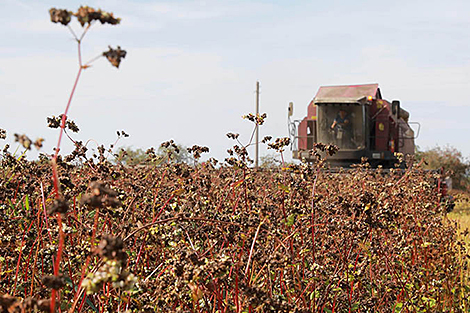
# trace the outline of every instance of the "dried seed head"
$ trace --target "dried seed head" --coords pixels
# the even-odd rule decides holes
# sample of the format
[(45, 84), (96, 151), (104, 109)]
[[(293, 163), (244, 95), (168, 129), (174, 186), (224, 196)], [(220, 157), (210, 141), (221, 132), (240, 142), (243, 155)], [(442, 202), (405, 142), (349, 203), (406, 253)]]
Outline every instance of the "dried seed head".
[(90, 7), (86, 6), (81, 6), (75, 14), (74, 14), (77, 18), (82, 27), (86, 24), (90, 25), (94, 21), (99, 21), (104, 24), (116, 25), (120, 23), (121, 18), (115, 18), (112, 13), (107, 12), (100, 10), (96, 10)]
[[(47, 117), (47, 121), (49, 129), (50, 128), (57, 128), (61, 127), (62, 123), (63, 114), (60, 114), (60, 115), (56, 117), (55, 116), (49, 117)], [(76, 123), (72, 120), (68, 119), (68, 117), (66, 117), (65, 127), (66, 127), (72, 131), (73, 132), (78, 133), (79, 131), (79, 129)]]
[(209, 148), (204, 146), (193, 145), (192, 147), (188, 148), (187, 149), (188, 152), (193, 154), (193, 156), (196, 160), (200, 158), (202, 153), (206, 153), (209, 152)]
[(50, 275), (46, 275), (48, 276), (43, 276), (41, 280), (44, 285), (49, 288), (53, 289), (58, 290), (65, 286), (66, 283), (64, 278), (62, 275), (56, 276)]
[(57, 117), (53, 116), (51, 117), (47, 117), (47, 121), (49, 129), (50, 128), (59, 128), (61, 124), (61, 116)]
[(86, 153), (88, 149), (83, 145), (82, 141), (76, 141), (75, 144), (75, 148), (71, 153), (71, 154), (66, 156), (64, 160), (65, 162), (69, 162), (73, 160), (78, 157), (81, 157), (86, 158)]
[(258, 125), (262, 125), (263, 124), (265, 119), (267, 118), (267, 114), (265, 113), (264, 112), (261, 116), (259, 113), (255, 115), (251, 113), (242, 116), (243, 119), (247, 119), (252, 122), (253, 122)]
[(116, 198), (118, 194), (117, 192), (107, 187), (105, 183), (97, 181), (95, 181), (90, 184), (91, 193), (83, 195), (81, 199), (81, 203), (87, 205), (91, 207), (117, 207), (121, 205), (121, 202)]
[(234, 140), (238, 138), (239, 136), (239, 134), (237, 133), (232, 133), (230, 132), (226, 134), (227, 137), (231, 139), (235, 139)]
[(46, 140), (43, 138), (38, 138), (34, 143), (34, 145), (38, 150), (43, 147), (43, 142)]
[(122, 239), (118, 237), (108, 236), (104, 236), (97, 247), (96, 252), (100, 257), (108, 259), (112, 259), (122, 261), (126, 260), (127, 254), (123, 251), (124, 245)]
[(68, 204), (66, 200), (62, 198), (58, 199), (56, 199), (49, 208), (47, 213), (51, 215), (55, 213), (59, 213), (63, 214), (67, 213), (69, 208)]
[(24, 134), (20, 135), (15, 133), (14, 135), (15, 137), (15, 142), (19, 142), (25, 149), (30, 150), (31, 150), (32, 141)]
[(268, 148), (277, 150), (278, 152), (282, 152), (284, 151), (284, 147), (289, 145), (290, 143), (290, 138), (286, 137), (282, 138), (277, 138), (274, 143), (272, 143), (268, 144)]
[(54, 23), (60, 23), (63, 25), (67, 25), (70, 23), (72, 14), (74, 14), (72, 12), (62, 9), (58, 9), (52, 8), (49, 10), (51, 21)]
[(0, 129), (0, 139), (6, 139), (6, 130), (2, 129)]
[(79, 131), (79, 129), (75, 122), (71, 120), (67, 120), (67, 127), (73, 132), (78, 133)]
[(104, 52), (103, 51), (103, 56), (104, 56), (108, 59), (111, 64), (117, 68), (119, 68), (119, 67), (121, 60), (121, 59), (125, 58), (125, 57), (127, 53), (125, 50), (121, 50), (120, 46), (117, 47), (117, 49), (112, 49), (109, 45), (109, 50)]
[(265, 143), (271, 140), (272, 138), (272, 136), (266, 136), (262, 139), (262, 143)]
[(42, 300), (38, 300), (36, 304), (39, 311), (46, 312), (50, 312), (50, 310), (51, 300), (49, 299), (40, 299)]
[(3, 310), (4, 308), (4, 312), (10, 312), (9, 308), (13, 306), (16, 303), (20, 301), (15, 297), (10, 296), (5, 294), (6, 295), (0, 295), (0, 306)]
[(129, 133), (128, 135), (124, 130), (120, 131), (117, 131), (117, 135), (120, 137), (121, 136), (125, 137), (129, 137)]

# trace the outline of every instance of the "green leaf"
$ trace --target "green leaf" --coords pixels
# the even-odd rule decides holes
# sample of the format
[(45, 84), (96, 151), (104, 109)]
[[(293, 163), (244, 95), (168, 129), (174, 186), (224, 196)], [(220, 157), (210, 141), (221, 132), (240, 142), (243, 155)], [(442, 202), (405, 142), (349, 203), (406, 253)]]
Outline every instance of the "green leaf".
[[(86, 302), (89, 307), (95, 312), (99, 313), (99, 311), (94, 305), (89, 298), (88, 298), (85, 293), (84, 297), (86, 297)], [(69, 277), (64, 277), (64, 279), (68, 285), (72, 287), (74, 290), (75, 293), (77, 290), (77, 286), (74, 286), (74, 285), (72, 281)]]
[(315, 290), (311, 292), (310, 295), (310, 300), (313, 300), (315, 297), (317, 300), (320, 296), (320, 292), (317, 290)]
[(288, 216), (286, 224), (290, 227), (294, 225), (296, 217), (296, 215), (294, 214), (292, 214)]
[(25, 203), (26, 211), (29, 211), (30, 209), (29, 202), (29, 198), (27, 194), (25, 198)]
[(290, 188), (288, 187), (283, 184), (279, 183), (278, 185), (280, 189), (287, 193), (291, 192), (290, 191)]

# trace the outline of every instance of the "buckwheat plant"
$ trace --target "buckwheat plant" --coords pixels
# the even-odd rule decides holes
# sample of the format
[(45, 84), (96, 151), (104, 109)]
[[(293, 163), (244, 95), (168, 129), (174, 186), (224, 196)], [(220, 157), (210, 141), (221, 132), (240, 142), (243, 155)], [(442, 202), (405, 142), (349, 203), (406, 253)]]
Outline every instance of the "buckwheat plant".
[[(59, 235), (59, 245), (54, 266), (54, 275), (58, 277), (62, 250), (63, 252), (64, 236), (62, 229), (61, 215), (67, 212), (63, 209), (68, 207), (61, 195), (60, 187), (57, 168), (57, 160), (59, 155), (61, 142), (65, 127), (67, 126), (73, 131), (78, 131), (78, 127), (73, 123), (67, 121), (67, 115), (80, 77), (83, 70), (90, 68), (91, 64), (99, 58), (105, 56), (112, 65), (118, 68), (122, 59), (126, 57), (126, 51), (121, 49), (119, 46), (115, 49), (111, 47), (100, 55), (91, 59), (87, 62), (83, 62), (82, 57), (82, 44), (86, 34), (94, 24), (99, 22), (102, 24), (116, 25), (120, 23), (120, 18), (115, 18), (112, 13), (93, 8), (86, 6), (81, 6), (75, 13), (64, 9), (60, 9), (52, 8), (49, 10), (51, 21), (66, 26), (77, 43), (78, 55), (78, 71), (69, 97), (64, 112), (61, 116), (60, 123), (60, 129), (58, 141), (52, 160), (53, 181), (54, 185), (55, 196), (57, 200), (54, 204), (61, 203), (62, 211), (55, 211), (60, 232)], [(76, 18), (81, 27), (81, 34), (77, 35), (78, 32), (74, 31), (70, 24), (73, 18)], [(51, 298), (51, 312), (54, 312), (56, 296), (56, 289), (53, 288)], [(50, 126), (54, 120), (55, 119), (48, 120)]]

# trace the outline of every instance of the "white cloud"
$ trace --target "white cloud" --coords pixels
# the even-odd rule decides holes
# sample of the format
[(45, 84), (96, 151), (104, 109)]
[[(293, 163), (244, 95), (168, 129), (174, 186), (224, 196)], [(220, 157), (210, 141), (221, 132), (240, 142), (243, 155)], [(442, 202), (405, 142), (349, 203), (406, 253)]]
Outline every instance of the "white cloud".
[(147, 7), (154, 13), (165, 16), (165, 18), (188, 19), (206, 19), (215, 18), (223, 16), (225, 12), (219, 9), (212, 6), (208, 6), (202, 3), (195, 2), (191, 4), (184, 4), (184, 5), (173, 2), (169, 3), (165, 3), (151, 4)]

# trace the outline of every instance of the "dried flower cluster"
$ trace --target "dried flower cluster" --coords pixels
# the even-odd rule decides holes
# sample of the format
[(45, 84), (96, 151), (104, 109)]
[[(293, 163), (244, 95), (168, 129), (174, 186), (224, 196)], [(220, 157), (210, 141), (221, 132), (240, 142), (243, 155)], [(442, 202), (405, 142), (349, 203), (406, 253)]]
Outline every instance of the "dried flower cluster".
[(91, 192), (86, 194), (81, 197), (81, 203), (88, 206), (92, 208), (103, 207), (117, 207), (121, 205), (120, 199), (117, 199), (118, 193), (111, 188), (107, 187), (105, 183), (97, 181), (91, 182), (90, 188)]
[[(113, 14), (99, 9), (95, 9), (88, 6), (81, 6), (75, 13), (67, 10), (52, 8), (49, 10), (50, 18), (53, 23), (59, 23), (68, 26), (71, 32), (78, 44), (79, 51), (79, 55), (81, 55), (81, 44), (86, 33), (93, 23), (98, 21), (102, 24), (118, 25), (122, 19), (119, 18), (115, 18)], [(117, 68), (119, 68), (122, 59), (124, 59), (126, 55), (126, 51), (121, 49), (119, 45), (115, 50), (109, 46), (109, 50), (102, 53), (101, 56), (106, 57), (111, 64)], [(70, 26), (69, 24), (71, 21), (72, 17), (76, 17), (81, 26), (86, 28), (83, 31), (81, 36), (77, 36)], [(89, 68), (91, 62), (97, 59), (96, 58), (86, 64), (82, 64), (80, 57), (79, 64), (81, 69)], [(56, 128), (60, 127), (56, 122), (48, 119), (49, 127)]]
[(61, 9), (52, 8), (49, 10), (51, 21), (54, 23), (59, 23), (63, 25), (67, 25), (70, 23), (73, 12), (71, 12), (67, 10)]
[(4, 312), (8, 313), (25, 312), (50, 312), (50, 299), (41, 299), (39, 300), (28, 296), (25, 300), (7, 295), (0, 295), (0, 309)]
[(111, 64), (117, 68), (119, 68), (120, 62), (121, 64), (121, 59), (125, 58), (126, 54), (126, 52), (125, 50), (121, 50), (120, 46), (117, 47), (117, 49), (114, 49), (109, 46), (109, 50), (104, 52), (103, 51), (103, 56), (105, 56)]
[[(14, 134), (15, 138), (15, 142), (17, 142), (22, 145), (25, 149), (30, 150), (32, 146), (39, 150), (43, 147), (44, 138), (40, 138), (36, 139), (33, 143), (32, 141), (27, 135), (23, 134), (15, 134), (17, 133)], [(5, 148), (8, 149), (8, 145), (6, 145)]]
[(117, 133), (118, 137), (122, 137), (121, 136), (125, 137), (129, 137), (129, 134), (128, 134), (123, 130), (119, 131), (117, 131)]
[(280, 152), (284, 151), (284, 147), (289, 146), (290, 142), (290, 138), (286, 137), (282, 138), (277, 138), (274, 143), (270, 143), (268, 144), (268, 148), (273, 149), (279, 152)]
[(18, 134), (16, 133), (14, 134), (15, 138), (15, 142), (19, 142), (25, 149), (30, 150), (32, 145), (32, 142), (30, 138), (24, 134)]
[(234, 140), (238, 139), (239, 135), (238, 133), (232, 133), (230, 132), (226, 134), (227, 137), (231, 139), (235, 139)]
[(266, 136), (262, 139), (262, 143), (266, 143), (270, 141), (272, 138), (272, 136)]
[[(57, 128), (61, 127), (62, 122), (63, 114), (61, 114), (57, 117), (53, 116), (51, 117), (47, 117), (47, 121), (49, 129), (50, 128)], [(79, 131), (79, 129), (75, 122), (72, 120), (68, 119), (68, 117), (66, 117), (65, 125), (64, 126), (73, 132), (78, 133)]]
[(131, 290), (137, 282), (137, 278), (131, 273), (124, 270), (128, 256), (124, 250), (123, 252), (124, 244), (121, 238), (105, 235), (98, 245), (95, 253), (101, 257), (104, 263), (100, 266), (96, 272), (88, 274), (87, 278), (83, 281), (82, 286), (86, 289), (88, 294), (98, 293), (102, 289), (104, 284), (109, 283), (115, 288), (126, 290)]
[(57, 290), (63, 288), (66, 284), (64, 277), (62, 275), (58, 276), (49, 275), (42, 277), (42, 284), (51, 289), (55, 289)]
[(71, 21), (72, 16), (75, 16), (82, 27), (88, 24), (89, 26), (93, 21), (98, 21), (104, 24), (116, 25), (120, 23), (120, 18), (115, 18), (112, 13), (105, 12), (99, 9), (97, 10), (87, 6), (81, 6), (76, 13), (67, 10), (61, 9), (52, 8), (49, 10), (51, 21), (54, 23), (59, 23), (63, 25), (68, 25)]
[(255, 115), (251, 113), (242, 116), (243, 119), (247, 119), (252, 122), (258, 125), (263, 125), (264, 121), (267, 117), (267, 114), (265, 113), (261, 114), (263, 115), (257, 114)]
[(74, 14), (77, 18), (82, 27), (86, 25), (86, 24), (90, 24), (94, 21), (98, 21), (102, 24), (106, 24), (115, 25), (119, 24), (121, 19), (119, 18), (115, 18), (112, 13), (105, 12), (99, 9), (97, 10), (87, 6), (81, 6), (75, 14)]
[(207, 153), (209, 152), (209, 148), (204, 146), (193, 145), (192, 147), (188, 148), (187, 147), (187, 151), (193, 155), (193, 158), (197, 160), (200, 159), (202, 153)]
[(53, 200), (52, 204), (49, 208), (48, 210), (48, 214), (52, 215), (56, 213), (64, 214), (68, 212), (69, 208), (68, 203), (65, 199), (61, 198), (59, 199), (57, 199)]

